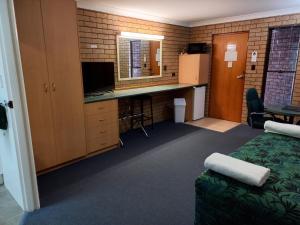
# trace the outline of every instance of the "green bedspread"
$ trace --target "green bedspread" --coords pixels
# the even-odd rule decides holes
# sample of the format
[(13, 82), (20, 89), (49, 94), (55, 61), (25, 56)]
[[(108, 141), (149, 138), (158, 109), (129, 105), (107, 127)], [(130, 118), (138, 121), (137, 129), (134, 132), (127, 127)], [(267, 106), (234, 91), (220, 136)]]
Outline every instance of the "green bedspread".
[(271, 175), (263, 187), (260, 188), (247, 185), (209, 170), (196, 179), (195, 185), (196, 191), (196, 204), (195, 225), (300, 225), (300, 139), (274, 134), (266, 133), (255, 138), (230, 155), (237, 158), (259, 165), (267, 167), (271, 169)]

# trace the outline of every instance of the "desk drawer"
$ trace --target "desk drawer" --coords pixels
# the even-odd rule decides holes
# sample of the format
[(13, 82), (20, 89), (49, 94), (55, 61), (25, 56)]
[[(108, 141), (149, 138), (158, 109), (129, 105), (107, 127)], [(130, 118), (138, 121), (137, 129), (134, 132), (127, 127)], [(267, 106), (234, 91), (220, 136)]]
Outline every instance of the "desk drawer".
[(119, 141), (119, 136), (110, 132), (106, 133), (105, 132), (97, 135), (93, 135), (88, 138), (90, 139), (87, 139), (87, 152), (90, 153), (101, 150), (114, 145), (117, 145)]
[(118, 124), (118, 122), (117, 115), (113, 115), (115, 114), (112, 112), (110, 114), (106, 113), (107, 114), (102, 114), (86, 116), (85, 120), (86, 122), (86, 128), (88, 129), (101, 126), (101, 127), (105, 127), (109, 128), (111, 124)]
[(88, 140), (99, 137), (110, 136), (118, 136), (115, 134), (118, 134), (118, 124), (116, 123), (112, 123), (108, 124), (105, 124), (97, 126), (89, 127), (86, 131), (87, 140)]
[(87, 152), (90, 153), (101, 150), (114, 145), (117, 145), (119, 141), (119, 134), (118, 111), (118, 104), (117, 100), (112, 100), (108, 101), (92, 103), (85, 105), (85, 122), (86, 132), (87, 148)]
[(85, 105), (85, 114), (86, 116), (98, 114), (108, 113), (113, 112), (117, 112), (118, 110), (118, 101), (116, 100), (109, 100), (107, 101), (103, 101), (94, 103), (90, 103)]

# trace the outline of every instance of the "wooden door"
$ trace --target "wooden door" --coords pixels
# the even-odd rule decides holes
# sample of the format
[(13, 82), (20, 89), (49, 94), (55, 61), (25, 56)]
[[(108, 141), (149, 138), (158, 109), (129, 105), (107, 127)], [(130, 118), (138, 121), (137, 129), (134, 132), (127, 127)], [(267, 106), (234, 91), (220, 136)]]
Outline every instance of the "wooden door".
[(57, 160), (57, 154), (55, 148), (52, 112), (49, 88), (49, 84), (47, 67), (43, 29), (41, 9), (40, 0), (14, 0), (14, 4), (18, 34), (22, 65), (25, 84), (27, 102), (29, 114), (31, 132), (35, 161), (37, 171), (39, 171), (54, 166)]
[(74, 0), (41, 0), (46, 48), (47, 50), (47, 58), (53, 109), (55, 133), (56, 144), (58, 151), (58, 163), (62, 163), (82, 156), (86, 154), (83, 102), (83, 93), (81, 69), (79, 54), (76, 14), (76, 5)]
[(150, 43), (150, 67), (151, 71), (150, 71), (152, 76), (161, 75), (160, 66), (156, 60), (156, 58), (157, 50), (160, 49), (160, 41), (149, 41)]
[[(241, 122), (242, 107), (244, 87), (244, 79), (246, 67), (248, 33), (235, 33), (215, 35), (213, 39), (212, 71), (210, 90), (209, 117), (216, 118), (237, 122)], [(228, 45), (236, 46), (237, 56), (237, 61), (232, 62), (232, 66), (231, 68), (225, 60), (225, 54)]]

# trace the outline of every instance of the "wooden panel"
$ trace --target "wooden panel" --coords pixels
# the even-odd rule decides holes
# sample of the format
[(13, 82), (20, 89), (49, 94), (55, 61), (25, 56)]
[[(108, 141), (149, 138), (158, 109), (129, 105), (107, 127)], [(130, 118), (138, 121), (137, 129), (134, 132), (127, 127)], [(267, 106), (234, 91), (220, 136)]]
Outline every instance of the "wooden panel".
[(21, 56), (26, 92), (27, 101), (32, 139), (37, 172), (38, 171), (54, 166), (57, 161), (57, 156), (55, 148), (52, 113), (51, 110), (51, 103), (49, 89), (49, 84), (47, 67), (43, 29), (41, 9), (40, 0), (14, 0), (14, 3), (19, 41)]
[(45, 38), (48, 65), (49, 77), (51, 85), (53, 112), (54, 112), (55, 136), (56, 142), (58, 149), (58, 162), (61, 163), (83, 156), (86, 152), (85, 134), (83, 104), (83, 94), (81, 68), (79, 58), (79, 52), (77, 28), (76, 17), (76, 6), (74, 0), (41, 0)]
[(176, 96), (178, 98), (185, 98), (186, 102), (185, 117), (185, 121), (192, 121), (193, 119), (193, 111), (194, 107), (193, 106), (194, 92), (194, 88), (189, 88), (185, 89), (177, 91)]
[(90, 153), (101, 150), (114, 145), (117, 145), (119, 141), (119, 134), (118, 111), (118, 100), (110, 100), (108, 101), (103, 101), (95, 103), (86, 104), (85, 107), (86, 134), (87, 144), (87, 153)]
[[(248, 33), (231, 33), (229, 34), (215, 35), (213, 42), (212, 74), (210, 95), (209, 116), (215, 118), (227, 120), (237, 122), (241, 122), (242, 107), (244, 84), (244, 78), (238, 80), (238, 76), (245, 74), (246, 65), (247, 51)], [(228, 68), (227, 62), (224, 61), (224, 56), (227, 49), (227, 44), (236, 44), (236, 47), (238, 56), (238, 60), (234, 62), (232, 68)]]
[(200, 57), (200, 64), (198, 80), (198, 84), (207, 84), (208, 82), (208, 77), (210, 65), (210, 55), (208, 54), (201, 54)]
[(189, 55), (185, 54), (187, 55), (180, 55), (179, 58), (179, 83), (196, 84), (198, 83), (199, 72), (200, 66), (199, 61), (200, 63), (200, 55), (198, 54)]

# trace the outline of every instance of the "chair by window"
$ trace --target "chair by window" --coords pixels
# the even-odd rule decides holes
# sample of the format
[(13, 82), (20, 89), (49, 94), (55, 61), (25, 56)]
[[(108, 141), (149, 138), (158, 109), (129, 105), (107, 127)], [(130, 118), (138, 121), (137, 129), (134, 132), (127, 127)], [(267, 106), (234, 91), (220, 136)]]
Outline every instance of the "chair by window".
[(253, 128), (263, 129), (264, 127), (264, 123), (268, 120), (275, 120), (275, 117), (265, 112), (264, 111), (264, 107), (263, 103), (259, 97), (256, 89), (254, 88), (250, 88), (249, 90), (248, 88), (246, 95), (246, 99), (248, 111), (247, 121), (250, 127), (251, 126)]

